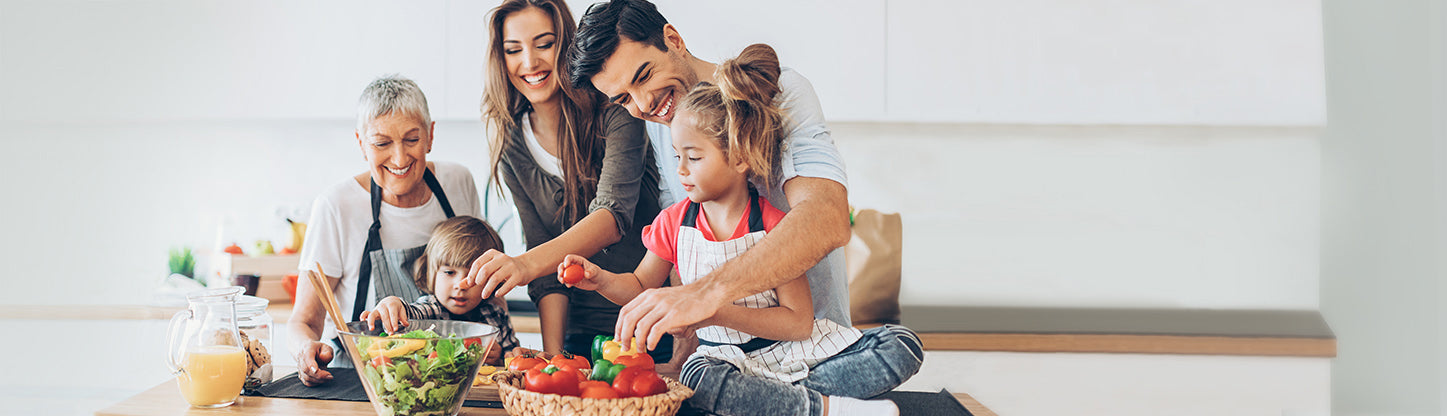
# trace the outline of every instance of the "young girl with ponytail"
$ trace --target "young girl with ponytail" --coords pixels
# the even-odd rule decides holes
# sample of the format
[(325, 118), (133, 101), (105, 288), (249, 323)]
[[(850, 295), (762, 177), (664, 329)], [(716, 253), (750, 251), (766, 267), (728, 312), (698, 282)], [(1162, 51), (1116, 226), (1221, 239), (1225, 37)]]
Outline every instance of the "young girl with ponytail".
[[(720, 64), (715, 75), (718, 85), (699, 83), (681, 101), (671, 125), (673, 146), (680, 159), (677, 173), (689, 198), (666, 209), (642, 233), (648, 253), (633, 273), (616, 274), (602, 269), (580, 256), (567, 255), (558, 270), (573, 264), (583, 265), (585, 278), (574, 286), (595, 291), (617, 304), (625, 304), (646, 289), (660, 287), (675, 269), (682, 284), (689, 284), (755, 244), (785, 216), (757, 194), (756, 187), (768, 187), (777, 179), (784, 118), (776, 100), (780, 67), (774, 50), (766, 45), (758, 44), (747, 47), (739, 57)], [(696, 332), (701, 347), (683, 363), (680, 380), (695, 391), (688, 404), (710, 414), (737, 415), (806, 415), (898, 414), (897, 407), (889, 400), (860, 400), (892, 390), (918, 371), (923, 355), (918, 337), (906, 327), (889, 325), (862, 331), (814, 316), (808, 281), (803, 275), (787, 283), (737, 300), (703, 322)]]

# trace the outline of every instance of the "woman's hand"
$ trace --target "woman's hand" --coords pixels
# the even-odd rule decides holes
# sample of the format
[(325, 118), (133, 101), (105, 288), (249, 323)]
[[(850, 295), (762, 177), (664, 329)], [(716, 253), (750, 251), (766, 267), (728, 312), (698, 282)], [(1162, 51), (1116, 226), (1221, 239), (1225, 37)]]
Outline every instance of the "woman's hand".
[[(583, 257), (578, 255), (568, 254), (557, 267), (557, 275), (560, 282), (569, 287), (576, 287), (583, 290), (596, 291), (602, 286), (600, 268)], [(577, 265), (582, 267), (582, 279), (570, 284), (565, 278), (565, 270), (571, 265)]]
[(460, 285), (465, 289), (475, 285), (483, 285), (483, 299), (489, 299), (494, 293), (498, 296), (504, 296), (516, 287), (528, 284), (538, 276), (531, 265), (524, 258), (509, 256), (495, 249), (490, 249), (472, 263), (466, 278)]
[(383, 323), (384, 329), (389, 334), (397, 332), (398, 328), (408, 325), (405, 305), (400, 298), (393, 296), (388, 296), (378, 303), (374, 310), (368, 311), (364, 311), (360, 316), (361, 320), (368, 323), (369, 330), (375, 330), (375, 322), (380, 319)]
[(332, 374), (326, 370), (326, 366), (334, 357), (334, 352), (331, 346), (318, 341), (311, 341), (295, 357), (298, 367), (298, 375), (305, 386), (316, 386), (329, 381), (333, 378)]

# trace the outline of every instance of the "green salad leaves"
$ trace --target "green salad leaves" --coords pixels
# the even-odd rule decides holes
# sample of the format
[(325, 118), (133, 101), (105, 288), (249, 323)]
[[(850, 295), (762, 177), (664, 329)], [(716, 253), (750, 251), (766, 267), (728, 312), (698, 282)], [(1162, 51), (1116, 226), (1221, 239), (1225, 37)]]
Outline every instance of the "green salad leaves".
[(486, 345), (475, 339), (426, 339), (440, 336), (431, 330), (417, 330), (385, 339), (358, 337), (358, 348), (365, 362), (360, 371), (365, 381), (370, 384), (379, 402), (395, 415), (447, 415), (463, 401), (459, 391), (470, 382), (478, 362), (484, 357)]

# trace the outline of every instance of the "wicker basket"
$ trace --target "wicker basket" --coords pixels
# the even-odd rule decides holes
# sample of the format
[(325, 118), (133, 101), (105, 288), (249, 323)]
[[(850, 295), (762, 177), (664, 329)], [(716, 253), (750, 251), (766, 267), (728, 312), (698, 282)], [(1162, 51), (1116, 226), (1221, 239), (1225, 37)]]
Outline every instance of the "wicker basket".
[(647, 397), (636, 397), (612, 399), (586, 399), (578, 397), (533, 392), (522, 389), (524, 372), (514, 371), (503, 371), (492, 374), (492, 378), (497, 384), (504, 408), (510, 415), (519, 416), (569, 415), (586, 416), (622, 415), (667, 416), (675, 415), (680, 408), (683, 401), (693, 395), (693, 390), (670, 378), (662, 377), (669, 389), (667, 392)]

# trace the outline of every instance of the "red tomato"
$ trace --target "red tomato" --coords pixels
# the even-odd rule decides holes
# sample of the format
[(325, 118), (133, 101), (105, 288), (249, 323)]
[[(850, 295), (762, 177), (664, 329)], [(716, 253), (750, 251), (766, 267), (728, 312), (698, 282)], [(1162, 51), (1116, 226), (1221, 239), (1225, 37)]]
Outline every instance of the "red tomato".
[(646, 370), (628, 367), (620, 371), (615, 377), (612, 386), (615, 391), (622, 397), (636, 397), (633, 393), (633, 381)]
[(585, 276), (584, 270), (582, 266), (578, 264), (573, 264), (566, 267), (563, 272), (562, 279), (563, 282), (570, 285), (574, 285), (583, 280), (584, 280)]
[(529, 354), (515, 357), (507, 367), (507, 370), (512, 371), (524, 371), (535, 368), (540, 364), (546, 364), (546, 361), (533, 355)]
[(582, 379), (580, 371), (566, 364), (562, 366), (554, 366), (550, 365), (546, 368), (555, 369), (551, 374), (547, 374), (547, 370), (542, 371), (550, 380), (552, 390), (551, 393), (569, 396), (580, 396), (579, 384)]
[(602, 399), (613, 399), (622, 397), (610, 387), (589, 386), (581, 391), (581, 398)]
[(524, 375), (524, 390), (540, 393), (553, 393), (555, 389), (552, 379), (548, 375), (537, 369), (528, 369)]
[(580, 356), (569, 353), (565, 351), (561, 354), (555, 356), (549, 360), (550, 363), (561, 366), (565, 364), (569, 365), (577, 369), (591, 369), (591, 365), (587, 359)]
[(383, 367), (391, 362), (384, 356), (379, 355), (370, 360), (371, 365), (374, 367)]
[(464, 347), (469, 348), (475, 345), (481, 345), (481, 338), (467, 338), (463, 340)]
[(611, 385), (607, 382), (595, 380), (586, 380), (579, 383), (579, 387), (580, 391), (585, 391), (589, 388), (594, 387), (598, 387), (609, 388), (611, 391)]
[(634, 380), (632, 385), (633, 395), (637, 397), (644, 397), (662, 393), (669, 391), (667, 385), (657, 373), (651, 372), (645, 372), (639, 374)]
[(646, 354), (639, 354), (637, 355), (620, 356), (612, 363), (624, 365), (628, 368), (638, 368), (644, 370), (655, 370), (655, 364), (652, 357)]
[(244, 254), (243, 249), (234, 243), (229, 246), (223, 249), (224, 252), (230, 254), (235, 254), (237, 255)]

